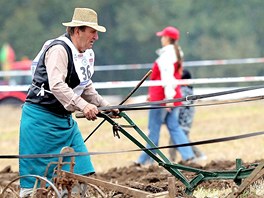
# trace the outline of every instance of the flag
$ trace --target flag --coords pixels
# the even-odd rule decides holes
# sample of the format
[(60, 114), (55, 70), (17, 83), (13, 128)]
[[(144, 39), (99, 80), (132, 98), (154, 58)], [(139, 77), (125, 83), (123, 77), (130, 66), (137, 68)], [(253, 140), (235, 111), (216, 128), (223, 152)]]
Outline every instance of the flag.
[(4, 44), (1, 49), (0, 54), (0, 60), (1, 66), (1, 70), (6, 71), (10, 70), (11, 68), (12, 63), (15, 61), (15, 53), (12, 47), (8, 44)]

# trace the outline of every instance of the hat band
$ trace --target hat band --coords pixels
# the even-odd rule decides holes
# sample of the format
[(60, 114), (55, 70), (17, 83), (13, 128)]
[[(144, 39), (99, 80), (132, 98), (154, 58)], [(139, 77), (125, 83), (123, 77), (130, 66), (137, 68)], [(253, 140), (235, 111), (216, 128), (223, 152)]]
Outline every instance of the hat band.
[(99, 25), (97, 23), (93, 22), (88, 22), (77, 20), (71, 20), (73, 21), (71, 22), (82, 23), (93, 25)]

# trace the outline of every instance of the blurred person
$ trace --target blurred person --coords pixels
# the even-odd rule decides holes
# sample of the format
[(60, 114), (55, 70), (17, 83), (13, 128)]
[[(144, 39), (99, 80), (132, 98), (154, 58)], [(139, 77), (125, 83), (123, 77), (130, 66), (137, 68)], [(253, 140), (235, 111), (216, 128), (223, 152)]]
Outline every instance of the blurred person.
[[(179, 124), (182, 129), (189, 139), (189, 136), (190, 132), (193, 122), (195, 111), (194, 107), (190, 106), (181, 106), (183, 107), (179, 107)], [(184, 98), (190, 95), (193, 95), (193, 87), (189, 84), (183, 84), (185, 85), (181, 85), (181, 89), (182, 97), (184, 97)], [(193, 151), (195, 155), (195, 159), (192, 161), (196, 162), (200, 160), (205, 160), (207, 159), (206, 155), (199, 150), (196, 146), (192, 146)], [(176, 160), (176, 152), (177, 148), (169, 148), (169, 153), (171, 162)], [(192, 77), (190, 72), (186, 69), (184, 69), (182, 75), (182, 79), (191, 79)], [(183, 104), (193, 104), (193, 101), (189, 101), (191, 102), (183, 102)], [(170, 137), (169, 145), (172, 145), (173, 143), (172, 139)]]
[[(87, 149), (77, 123), (72, 117), (73, 111), (81, 111), (88, 120), (95, 120), (99, 112), (98, 107), (108, 106), (110, 104), (95, 90), (91, 78), (94, 72), (94, 62), (95, 56), (92, 48), (96, 40), (98, 40), (98, 32), (106, 32), (106, 28), (97, 24), (97, 14), (94, 10), (87, 8), (75, 8), (71, 22), (62, 23), (66, 28), (66, 33), (55, 39), (48, 40), (43, 46), (41, 50), (33, 61), (33, 76), (32, 83), (29, 89), (26, 100), (22, 108), (20, 128), (19, 151), (19, 155), (34, 154), (58, 154), (64, 146), (73, 148), (75, 152), (79, 152), (88, 153)], [(57, 162), (59, 158), (26, 158), (19, 160), (19, 170), (20, 176), (27, 175), (35, 175), (44, 176), (45, 170), (47, 166), (50, 162)], [(75, 159), (74, 173), (88, 176), (96, 172), (89, 156), (77, 156)], [(25, 197), (32, 192), (35, 182), (33, 177), (20, 178), (20, 196)], [(46, 178), (51, 179), (55, 165), (51, 165)], [(69, 166), (63, 166), (63, 169), (69, 171)], [(112, 110), (117, 114), (119, 110)]]
[[(178, 43), (180, 37), (180, 33), (178, 29), (172, 26), (168, 26), (161, 31), (156, 33), (157, 36), (161, 37), (161, 42), (162, 48), (157, 51), (159, 57), (155, 61), (152, 68), (152, 73), (150, 79), (154, 81), (157, 80), (161, 80), (164, 84), (164, 86), (150, 86), (149, 88), (148, 101), (158, 101), (166, 99), (170, 99), (181, 98), (181, 93), (180, 86), (173, 84), (174, 81), (181, 78), (182, 70), (183, 70), (182, 61), (183, 53)], [(168, 103), (167, 102), (166, 106), (174, 106), (177, 108), (171, 108), (149, 109), (149, 116), (148, 127), (149, 133), (148, 138), (158, 147), (160, 134), (160, 129), (164, 121), (169, 131), (171, 137), (174, 144), (178, 144), (189, 143), (188, 138), (179, 125), (179, 108), (176, 107), (182, 104), (180, 102), (176, 102), (172, 104)], [(193, 159), (194, 155), (193, 151), (191, 147), (181, 147), (178, 149), (184, 161), (189, 161)], [(137, 161), (138, 164), (145, 164), (150, 161), (151, 162), (150, 156), (144, 152), (142, 152)], [(151, 148), (148, 144), (146, 148)]]

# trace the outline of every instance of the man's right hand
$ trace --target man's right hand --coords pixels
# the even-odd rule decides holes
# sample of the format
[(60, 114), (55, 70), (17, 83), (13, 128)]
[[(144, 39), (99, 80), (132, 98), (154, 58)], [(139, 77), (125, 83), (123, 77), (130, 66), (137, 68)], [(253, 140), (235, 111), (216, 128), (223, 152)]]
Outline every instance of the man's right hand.
[(93, 121), (97, 119), (97, 115), (99, 112), (98, 108), (94, 105), (89, 103), (89, 104), (86, 105), (83, 111), (84, 117), (85, 115), (86, 119), (91, 120)]

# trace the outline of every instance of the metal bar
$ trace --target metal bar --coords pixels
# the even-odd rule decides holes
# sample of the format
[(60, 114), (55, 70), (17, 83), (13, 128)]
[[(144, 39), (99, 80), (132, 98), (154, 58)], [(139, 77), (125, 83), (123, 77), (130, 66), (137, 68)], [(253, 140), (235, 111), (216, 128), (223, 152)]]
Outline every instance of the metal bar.
[(152, 72), (152, 70), (149, 70), (145, 75), (136, 86), (135, 88), (131, 90), (129, 94), (125, 97), (126, 98), (122, 100), (120, 104), (121, 105), (125, 103), (138, 89), (143, 83), (150, 75)]
[(238, 189), (238, 190), (229, 195), (229, 197), (227, 198), (237, 198), (249, 185), (255, 181), (264, 174), (264, 161), (263, 161), (252, 171), (251, 175), (248, 175), (250, 176), (246, 178), (242, 184)]
[[(238, 158), (236, 164), (237, 165), (236, 170), (218, 171), (213, 171), (213, 172), (182, 165), (178, 164), (173, 164), (143, 132), (139, 128), (124, 112), (120, 113), (121, 118), (124, 118), (137, 132), (146, 142), (151, 148), (147, 148), (137, 140), (134, 137), (124, 130), (124, 128), (119, 125), (108, 116), (105, 114), (101, 114), (110, 124), (119, 126), (118, 130), (135, 144), (142, 150), (145, 152), (154, 160), (161, 166), (162, 166), (185, 185), (186, 188), (185, 191), (187, 194), (191, 194), (196, 186), (203, 181), (210, 180), (227, 179), (231, 179), (235, 181), (239, 181), (249, 176), (255, 168), (246, 168), (242, 166), (242, 161)], [(189, 181), (181, 172), (180, 170), (197, 173), (195, 177)]]
[[(133, 95), (131, 94), (134, 94), (145, 80), (149, 77), (152, 72), (152, 70), (149, 70), (145, 75), (140, 81), (137, 85), (137, 86), (133, 88), (129, 94), (125, 97), (126, 98), (122, 100), (119, 104), (120, 105), (124, 104), (128, 99), (129, 98)], [(105, 121), (105, 119), (98, 124), (100, 125), (97, 125), (97, 126), (87, 137), (84, 141), (85, 142), (89, 139), (92, 134), (93, 136), (93, 134)], [(80, 116), (80, 118), (85, 116), (82, 114), (78, 115)]]
[[(120, 126), (119, 131), (129, 139), (140, 148), (145, 152), (154, 160), (161, 166), (162, 166), (173, 175), (183, 183), (189, 191), (193, 191), (193, 187), (185, 176), (177, 169), (175, 167), (167, 166), (168, 164), (172, 164), (168, 158), (158, 149), (155, 149), (155, 153), (147, 148), (132, 136), (121, 127)], [(122, 117), (130, 124), (147, 143), (148, 144), (153, 148), (157, 148), (157, 147), (137, 126), (124, 112), (121, 112), (120, 115)], [(103, 115), (108, 122), (113, 125), (119, 125), (111, 119), (111, 118), (104, 114)]]
[[(168, 103), (180, 102), (187, 101), (195, 101), (201, 99), (209, 98), (213, 97), (220, 96), (237, 93), (259, 89), (264, 88), (264, 85), (257, 85), (259, 86), (243, 87), (245, 88), (234, 89), (226, 91), (217, 92), (205, 94), (197, 95), (190, 95), (186, 97), (173, 99), (169, 99), (156, 101), (146, 102), (137, 103), (124, 105), (109, 106), (103, 107), (99, 107), (97, 108), (101, 111), (105, 111), (109, 110), (126, 108), (139, 107), (143, 107), (156, 105), (160, 105)], [(83, 113), (76, 113), (76, 118), (84, 118), (84, 117)]]

